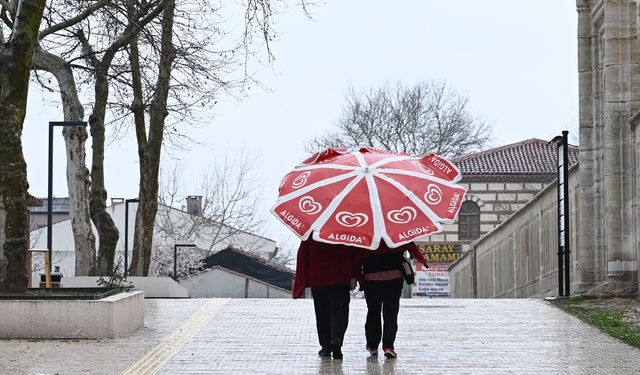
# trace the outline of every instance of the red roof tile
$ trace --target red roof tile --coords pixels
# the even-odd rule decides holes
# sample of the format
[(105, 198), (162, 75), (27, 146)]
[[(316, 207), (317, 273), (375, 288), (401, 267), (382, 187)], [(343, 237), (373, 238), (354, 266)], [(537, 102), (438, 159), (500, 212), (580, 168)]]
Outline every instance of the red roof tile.
[[(554, 176), (557, 172), (557, 146), (549, 141), (532, 138), (527, 140), (483, 151), (458, 158), (453, 160), (460, 170), (463, 176), (476, 175), (543, 175), (550, 174)], [(578, 147), (569, 145), (569, 167), (578, 162)]]

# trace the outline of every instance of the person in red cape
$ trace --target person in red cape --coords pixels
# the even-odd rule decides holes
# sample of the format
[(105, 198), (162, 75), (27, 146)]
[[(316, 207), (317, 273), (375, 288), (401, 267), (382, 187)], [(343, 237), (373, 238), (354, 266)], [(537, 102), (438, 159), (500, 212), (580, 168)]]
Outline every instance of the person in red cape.
[[(404, 279), (401, 269), (405, 250), (414, 259), (427, 266), (426, 261), (414, 243), (409, 243), (393, 249), (388, 247), (385, 243), (381, 242), (379, 248), (374, 251), (360, 250), (359, 258), (365, 258), (362, 262), (362, 273), (364, 281), (359, 284), (364, 292), (367, 305), (367, 314), (365, 326), (366, 348), (371, 355), (377, 355), (381, 339), (385, 358), (397, 358), (394, 345), (398, 327), (397, 320)], [(381, 319), (381, 313), (384, 320), (384, 328)]]
[(312, 292), (316, 319), (316, 325), (320, 346), (319, 355), (325, 357), (331, 356), (335, 359), (342, 359), (343, 355), (341, 349), (348, 323), (350, 296), (350, 290), (355, 289), (355, 280), (360, 274), (356, 248), (350, 246), (329, 244), (318, 242), (310, 238), (301, 242), (297, 255), (297, 261), (295, 279), (292, 294), (293, 298), (300, 298), (303, 294), (306, 287), (310, 287)]

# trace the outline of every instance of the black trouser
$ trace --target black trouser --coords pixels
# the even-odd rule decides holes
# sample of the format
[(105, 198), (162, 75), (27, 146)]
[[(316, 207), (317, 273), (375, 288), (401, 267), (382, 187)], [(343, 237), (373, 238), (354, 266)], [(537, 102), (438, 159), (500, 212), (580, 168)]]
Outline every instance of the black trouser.
[[(365, 331), (368, 348), (377, 348), (382, 337), (383, 348), (394, 348), (394, 343), (398, 329), (397, 320), (400, 299), (403, 287), (403, 278), (392, 279), (394, 280), (382, 281), (367, 281), (366, 286), (365, 295), (368, 311), (365, 326)], [(384, 328), (383, 330), (381, 319), (381, 312), (384, 320)]]
[(333, 285), (331, 286), (311, 288), (313, 297), (316, 319), (316, 324), (320, 345), (324, 348), (328, 348), (332, 340), (338, 338), (340, 347), (343, 342), (348, 323), (350, 296), (350, 287), (347, 285)]

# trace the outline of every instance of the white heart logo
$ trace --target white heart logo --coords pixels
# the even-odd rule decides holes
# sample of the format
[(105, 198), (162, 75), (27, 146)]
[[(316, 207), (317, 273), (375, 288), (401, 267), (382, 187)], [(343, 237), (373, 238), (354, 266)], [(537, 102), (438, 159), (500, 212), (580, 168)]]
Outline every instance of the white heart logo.
[(417, 161), (414, 161), (413, 164), (423, 172), (428, 175), (434, 176), (433, 175), (435, 174), (434, 171), (429, 168), (428, 168), (421, 163)]
[(292, 188), (297, 189), (303, 186), (307, 183), (307, 179), (310, 175), (311, 173), (312, 172), (308, 171), (303, 173), (296, 177), (292, 183)]
[(435, 172), (432, 170), (426, 167), (421, 165), (420, 168), (422, 171), (428, 175), (432, 175), (431, 176), (435, 175)]
[(299, 203), (299, 207), (302, 212), (313, 215), (321, 211), (322, 209), (322, 205), (314, 200), (311, 196), (305, 196), (300, 199)]
[(339, 224), (346, 227), (360, 227), (366, 224), (369, 219), (367, 214), (361, 213), (353, 213), (346, 211), (341, 211), (336, 214), (335, 218), (338, 223)]
[(405, 224), (415, 219), (417, 215), (416, 211), (413, 207), (405, 206), (398, 210), (390, 210), (387, 214), (388, 220), (394, 223), (399, 224)]
[(436, 185), (435, 184), (431, 184), (427, 186), (427, 191), (424, 195), (424, 198), (426, 202), (430, 204), (435, 205), (441, 202), (442, 200), (442, 192), (440, 188)]

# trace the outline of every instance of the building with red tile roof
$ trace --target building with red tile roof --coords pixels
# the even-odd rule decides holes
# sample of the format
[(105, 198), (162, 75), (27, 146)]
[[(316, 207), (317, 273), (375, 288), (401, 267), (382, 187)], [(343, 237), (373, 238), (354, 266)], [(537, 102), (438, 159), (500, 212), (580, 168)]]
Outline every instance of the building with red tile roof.
[[(455, 159), (454, 162), (462, 172), (464, 182), (536, 182), (549, 183), (557, 177), (557, 146), (549, 141), (533, 138), (527, 140), (475, 153)], [(578, 162), (578, 147), (569, 145), (569, 160), (570, 166)]]
[[(440, 296), (449, 295), (448, 283), (441, 281), (447, 278), (447, 266), (461, 256), (471, 243), (497, 226), (530, 200), (548, 184), (557, 179), (557, 146), (549, 141), (534, 138), (498, 147), (464, 156), (453, 160), (462, 173), (460, 184), (468, 190), (455, 224), (445, 224), (443, 232), (425, 237), (416, 243), (425, 257), (443, 275), (439, 276), (440, 282), (434, 282), (422, 287), (418, 285), (414, 288), (413, 295)], [(578, 146), (569, 146), (569, 165), (577, 164), (578, 159)]]

